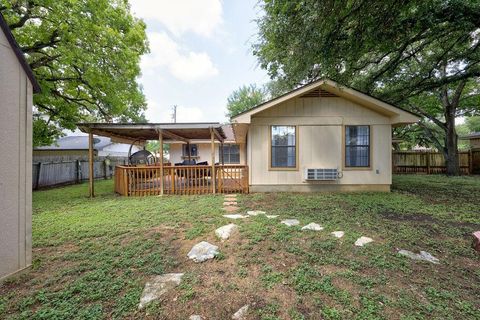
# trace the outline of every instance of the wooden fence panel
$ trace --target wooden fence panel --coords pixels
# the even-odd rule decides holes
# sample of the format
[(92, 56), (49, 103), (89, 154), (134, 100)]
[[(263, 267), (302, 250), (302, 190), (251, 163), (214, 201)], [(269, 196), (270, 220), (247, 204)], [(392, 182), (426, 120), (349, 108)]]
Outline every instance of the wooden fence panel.
[[(443, 153), (435, 152), (427, 152), (419, 151), (421, 152), (412, 151), (398, 152), (396, 151), (392, 153), (392, 173), (409, 174), (442, 174), (446, 173), (446, 162)], [(472, 152), (459, 152), (459, 158), (460, 170), (462, 174), (470, 174)]]

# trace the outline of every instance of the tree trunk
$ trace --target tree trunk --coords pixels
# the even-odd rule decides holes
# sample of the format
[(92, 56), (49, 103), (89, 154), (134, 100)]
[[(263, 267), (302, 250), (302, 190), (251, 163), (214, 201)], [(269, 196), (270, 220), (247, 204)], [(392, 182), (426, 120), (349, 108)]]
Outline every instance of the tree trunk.
[(449, 104), (445, 109), (445, 123), (446, 121), (445, 140), (444, 152), (446, 163), (446, 171), (447, 175), (451, 176), (455, 176), (460, 174), (459, 162), (458, 151), (458, 136), (456, 132), (455, 125), (455, 108)]

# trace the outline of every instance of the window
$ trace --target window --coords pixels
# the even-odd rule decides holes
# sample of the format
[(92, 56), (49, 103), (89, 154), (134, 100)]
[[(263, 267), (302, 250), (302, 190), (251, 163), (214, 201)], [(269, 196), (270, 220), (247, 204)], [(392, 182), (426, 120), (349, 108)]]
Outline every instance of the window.
[(183, 144), (182, 147), (182, 153), (183, 157), (189, 157), (188, 146), (190, 146), (190, 154), (193, 158), (194, 157), (198, 156), (198, 148), (196, 144), (192, 144), (188, 145), (189, 144)]
[(370, 167), (370, 126), (345, 126), (345, 167)]
[(271, 126), (271, 168), (296, 168), (297, 163), (296, 154), (296, 126)]
[(239, 164), (240, 162), (240, 149), (238, 144), (224, 144), (223, 147), (223, 159), (224, 163), (231, 164)]

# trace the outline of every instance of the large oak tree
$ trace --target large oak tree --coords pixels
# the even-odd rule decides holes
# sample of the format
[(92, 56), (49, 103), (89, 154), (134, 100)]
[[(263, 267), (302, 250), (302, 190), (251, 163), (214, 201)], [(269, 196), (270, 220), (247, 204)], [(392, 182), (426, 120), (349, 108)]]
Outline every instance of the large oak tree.
[[(379, 1), (361, 0), (265, 0), (261, 3), (265, 13), (258, 21), (259, 37), (254, 47), (254, 54), (258, 56), (261, 66), (267, 70), (272, 78), (285, 82), (291, 87), (323, 77), (329, 77), (408, 109), (423, 117), (422, 126), (425, 136), (443, 152), (447, 161), (447, 173), (453, 175), (459, 173), (455, 119), (460, 116), (479, 113), (480, 39), (480, 0), (383, 0)], [(442, 133), (442, 138), (438, 140), (438, 134), (433, 134), (431, 124)]]
[(146, 106), (144, 96), (136, 80), (140, 73), (139, 63), (141, 55), (149, 51), (145, 31), (145, 24), (131, 15), (128, 0), (0, 0), (0, 9), (27, 59), (43, 91), (34, 96), (34, 145), (50, 144), (65, 129), (75, 129), (75, 123), (81, 121), (136, 121), (143, 120), (143, 112)]

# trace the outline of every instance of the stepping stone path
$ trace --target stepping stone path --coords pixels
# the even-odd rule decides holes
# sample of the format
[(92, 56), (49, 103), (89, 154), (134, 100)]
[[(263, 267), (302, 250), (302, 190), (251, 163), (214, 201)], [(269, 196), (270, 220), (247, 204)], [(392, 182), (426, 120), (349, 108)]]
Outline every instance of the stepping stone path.
[(410, 258), (410, 259), (423, 261), (427, 261), (435, 264), (439, 264), (439, 259), (433, 256), (429, 253), (425, 251), (420, 251), (420, 254), (417, 254), (411, 251), (402, 249), (398, 251), (398, 254), (403, 255)]
[(255, 210), (253, 211), (247, 211), (247, 215), (251, 216), (266, 215), (266, 212), (265, 211)]
[(265, 216), (269, 219), (273, 219), (278, 217), (278, 215), (267, 215)]
[(239, 209), (239, 207), (237, 205), (237, 201), (236, 194), (233, 194), (229, 195), (225, 195), (224, 199), (223, 208), (227, 213), (233, 213), (238, 211)]
[(316, 223), (311, 223), (307, 225), (305, 225), (305, 226), (301, 228), (301, 230), (305, 230), (320, 231), (324, 229), (323, 227)]
[(223, 240), (227, 240), (234, 232), (238, 231), (238, 226), (232, 223), (227, 225), (226, 225), (219, 228), (215, 230), (215, 232), (216, 236)]
[(213, 245), (205, 241), (203, 241), (193, 246), (189, 253), (187, 254), (188, 258), (193, 260), (195, 262), (203, 262), (207, 260), (212, 259), (218, 254), (219, 254), (218, 247), (218, 246)]
[(476, 251), (480, 252), (480, 231), (477, 231), (472, 234), (473, 238), (473, 241), (472, 246)]
[(337, 238), (342, 238), (344, 236), (344, 232), (342, 231), (335, 231), (331, 233), (331, 234)]
[(296, 226), (300, 224), (300, 222), (296, 219), (285, 219), (287, 220), (282, 220), (281, 223), (286, 225), (290, 227), (291, 226)]
[(231, 219), (242, 219), (250, 217), (248, 215), (234, 214), (226, 214), (228, 215), (223, 215), (223, 217)]
[(235, 320), (242, 320), (247, 318), (248, 311), (249, 309), (249, 305), (245, 305), (239, 309), (236, 313), (232, 315), (232, 319)]
[(239, 207), (235, 206), (225, 206), (224, 208), (223, 206), (223, 210), (224, 210), (229, 213), (237, 212), (239, 209)]
[(156, 276), (150, 281), (146, 283), (137, 309), (142, 309), (151, 302), (158, 299), (170, 290), (174, 288), (179, 285), (184, 274), (182, 273), (170, 273)]
[(369, 242), (373, 242), (373, 239), (372, 239), (368, 237), (363, 236), (359, 238), (358, 238), (355, 243), (355, 246), (358, 246), (362, 247), (366, 244), (371, 243)]
[(237, 202), (235, 201), (225, 201), (223, 204), (223, 206), (236, 206), (237, 204)]
[(203, 318), (199, 315), (191, 315), (189, 318), (189, 320), (202, 320)]

